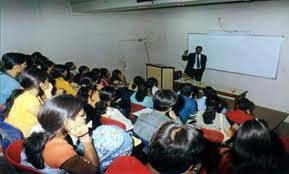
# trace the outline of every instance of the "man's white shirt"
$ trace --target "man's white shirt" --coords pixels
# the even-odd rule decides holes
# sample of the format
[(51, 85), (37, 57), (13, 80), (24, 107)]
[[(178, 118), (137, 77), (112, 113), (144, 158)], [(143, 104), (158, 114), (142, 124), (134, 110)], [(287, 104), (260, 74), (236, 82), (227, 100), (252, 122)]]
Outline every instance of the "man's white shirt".
[[(195, 54), (195, 61), (193, 69), (202, 69), (201, 68), (201, 54)], [(200, 67), (198, 68), (197, 65), (197, 59), (199, 59)]]

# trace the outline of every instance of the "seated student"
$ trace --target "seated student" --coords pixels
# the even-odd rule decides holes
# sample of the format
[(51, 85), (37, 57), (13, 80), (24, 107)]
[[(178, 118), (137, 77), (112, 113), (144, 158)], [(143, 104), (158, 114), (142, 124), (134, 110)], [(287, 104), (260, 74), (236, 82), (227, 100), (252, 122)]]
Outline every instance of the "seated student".
[(105, 87), (110, 85), (111, 77), (110, 72), (105, 68), (101, 68), (100, 71), (100, 78), (101, 84)]
[(125, 87), (127, 86), (127, 82), (125, 77), (120, 70), (116, 69), (114, 71), (113, 69), (111, 81), (112, 85), (113, 85), (118, 88), (121, 87)]
[(16, 79), (16, 77), (24, 71), (27, 65), (26, 64), (25, 54), (15, 53), (7, 53), (2, 56), (2, 59), (4, 68), (4, 72), (0, 73), (0, 104), (3, 105), (4, 105), (6, 101), (12, 93), (13, 90), (21, 88), (19, 83)]
[(74, 62), (67, 62), (66, 61), (65, 66), (67, 70), (66, 80), (70, 83), (72, 83), (74, 80), (74, 76), (77, 74), (75, 73), (76, 65), (75, 66)]
[(31, 68), (36, 68), (41, 69), (44, 64), (48, 61), (49, 61), (49, 59), (41, 54), (42, 53), (37, 52), (33, 52), (35, 53), (32, 53), (27, 62), (28, 67)]
[(182, 125), (170, 122), (162, 125), (158, 131), (154, 135), (150, 143), (148, 154), (148, 164), (145, 166), (139, 161), (136, 158), (127, 156), (120, 157), (113, 162), (108, 168), (105, 174), (117, 174), (121, 173), (130, 174), (136, 174), (134, 173), (143, 174), (168, 173), (175, 174), (188, 173), (205, 173), (201, 162), (203, 154), (204, 148), (204, 140), (202, 135), (194, 126), (190, 125)]
[(136, 122), (134, 126), (134, 133), (139, 137), (146, 143), (148, 143), (152, 137), (154, 133), (155, 132), (156, 132), (161, 125), (172, 120), (176, 120), (178, 118), (172, 110), (172, 108), (175, 104), (177, 99), (177, 94), (174, 92), (170, 90), (160, 90), (156, 92), (156, 93), (153, 97), (153, 108), (154, 110), (150, 113), (143, 114), (138, 117)]
[(193, 98), (192, 100), (192, 95), (195, 90), (195, 87), (188, 83), (186, 83), (182, 88), (180, 91), (180, 95), (183, 99), (184, 101), (184, 105), (180, 111), (179, 112), (180, 118), (183, 123), (186, 123), (190, 115), (196, 114), (197, 108), (197, 104), (195, 100)]
[(80, 85), (81, 85), (80, 89), (78, 90), (77, 95), (78, 97), (82, 98), (84, 110), (87, 116), (86, 119), (86, 123), (89, 123), (91, 120), (92, 122), (92, 130), (94, 130), (97, 126), (101, 125), (100, 120), (100, 116), (96, 114), (95, 108), (97, 103), (100, 101), (99, 94), (96, 85), (93, 85), (92, 79), (90, 80), (87, 78), (86, 78), (82, 80)]
[[(205, 111), (206, 109), (206, 98), (213, 97), (211, 98), (218, 97), (217, 94), (217, 93), (214, 88), (213, 88), (210, 86), (206, 86), (203, 90), (203, 95), (202, 97), (198, 97), (196, 100), (198, 108), (198, 111)], [(220, 112), (225, 113), (227, 112), (227, 110), (226, 103), (222, 100), (221, 101), (223, 105), (224, 106), (222, 111)]]
[(129, 89), (135, 91), (137, 91), (139, 85), (145, 83), (145, 82), (144, 78), (140, 77), (141, 76), (136, 76), (135, 78), (134, 76), (133, 82), (129, 85)]
[(90, 71), (93, 72), (96, 76), (96, 78), (99, 78), (100, 76), (100, 70), (98, 68), (94, 68)]
[(158, 86), (158, 82), (156, 78), (152, 77), (151, 77), (147, 79), (147, 83), (149, 86), (151, 90), (152, 95), (154, 95), (156, 92), (157, 91), (160, 89), (156, 86)]
[(99, 91), (99, 96), (100, 100), (101, 101), (96, 104), (96, 108), (97, 114), (102, 115), (100, 116), (105, 117), (113, 119), (122, 123), (125, 124), (126, 128), (126, 131), (132, 130), (134, 126), (133, 126), (132, 122), (128, 119), (116, 108), (112, 107), (114, 102), (116, 102), (115, 99), (116, 92), (114, 88), (110, 86), (106, 86)]
[[(110, 125), (101, 125), (103, 126), (98, 126), (94, 131), (93, 129), (92, 135), (93, 143), (99, 157), (100, 165), (100, 173), (103, 173), (106, 169), (112, 162), (115, 159), (120, 156), (127, 155), (128, 155), (132, 152), (133, 146), (133, 141), (131, 136), (129, 132), (127, 132), (120, 128), (116, 126)], [(78, 147), (82, 152), (83, 148), (82, 145), (78, 146)]]
[(66, 74), (67, 76), (67, 71), (65, 66), (60, 64), (56, 64), (58, 65), (55, 65), (52, 71), (52, 79), (54, 80), (54, 84), (56, 89), (63, 89), (66, 94), (70, 94), (74, 96), (76, 95), (76, 92), (72, 86), (69, 82), (65, 80)]
[(286, 162), (286, 155), (284, 152), (279, 140), (270, 130), (264, 120), (253, 119), (246, 121), (241, 125), (237, 131), (236, 136), (233, 142), (233, 146), (231, 152), (231, 160), (230, 160), (232, 167), (228, 173), (234, 173), (238, 174), (249, 173), (253, 174), (257, 173), (264, 174), (271, 174), (275, 173), (282, 174), (288, 173), (288, 159)]
[(75, 75), (74, 80), (75, 83), (80, 83), (80, 79), (82, 78), (84, 74), (88, 73), (90, 70), (87, 66), (82, 65), (82, 67), (81, 65), (78, 69), (78, 73)]
[(6, 105), (7, 107), (5, 111), (8, 117), (4, 121), (20, 129), (26, 138), (31, 128), (38, 123), (37, 119), (37, 115), (39, 111), (42, 104), (40, 98), (38, 97), (41, 90), (43, 90), (46, 98), (50, 98), (51, 96), (52, 85), (48, 81), (46, 74), (42, 71), (37, 69), (26, 70), (26, 71), (20, 75), (19, 79), (22, 89), (16, 89), (7, 101)]
[(206, 98), (206, 104), (207, 108), (206, 108), (205, 112), (198, 112), (198, 113), (195, 118), (196, 122), (195, 124), (200, 127), (214, 130), (219, 131), (224, 134), (225, 138), (224, 140), (227, 140), (232, 137), (233, 132), (232, 132), (230, 123), (228, 121), (225, 115), (221, 113), (224, 107), (221, 102), (219, 98), (220, 97), (214, 96), (216, 97), (212, 97)]
[[(21, 164), (38, 169), (40, 172), (48, 174), (62, 173), (66, 173), (83, 174), (81, 173), (93, 174), (98, 173), (99, 163), (99, 159), (92, 142), (92, 138), (88, 135), (88, 128), (85, 123), (85, 116), (82, 105), (81, 99), (68, 95), (58, 95), (60, 96), (55, 96), (46, 101), (40, 111), (38, 116), (38, 120), (42, 127), (46, 131), (38, 133), (34, 133), (25, 140), (23, 149), (21, 155)], [(69, 143), (64, 138), (69, 135), (71, 135), (78, 138), (84, 149), (84, 157), (80, 157)]]
[(203, 90), (203, 95), (202, 97), (198, 97), (196, 100), (198, 108), (198, 111), (200, 111), (204, 112), (206, 109), (206, 98), (209, 97), (216, 97), (217, 95), (216, 91), (211, 87), (210, 86), (206, 86)]
[(41, 70), (46, 71), (47, 74), (50, 80), (51, 80), (51, 74), (52, 70), (55, 65), (55, 63), (51, 61), (47, 61), (41, 65)]
[(147, 107), (151, 108), (153, 107), (153, 103), (152, 98), (150, 95), (150, 89), (147, 84), (148, 83), (144, 83), (140, 85), (139, 84), (138, 90), (130, 97), (131, 103), (137, 104)]
[(227, 116), (228, 120), (239, 125), (245, 122), (245, 121), (254, 119), (253, 115), (252, 114), (254, 107), (255, 107), (254, 103), (249, 100), (245, 98), (240, 98), (236, 103), (236, 110), (232, 111), (229, 111), (224, 114)]

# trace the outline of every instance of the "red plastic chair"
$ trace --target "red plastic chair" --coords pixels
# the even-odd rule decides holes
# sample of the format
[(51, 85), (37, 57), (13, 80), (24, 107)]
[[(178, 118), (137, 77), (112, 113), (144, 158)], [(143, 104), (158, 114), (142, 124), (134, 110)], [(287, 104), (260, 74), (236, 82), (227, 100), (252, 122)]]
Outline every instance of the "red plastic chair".
[(213, 143), (222, 143), (224, 138), (224, 136), (221, 132), (214, 130), (204, 128), (200, 129), (203, 131), (203, 136), (209, 141)]
[(113, 125), (119, 127), (124, 130), (126, 130), (126, 125), (116, 120), (109, 118), (105, 117), (101, 117), (100, 120), (101, 124), (106, 125)]
[(20, 173), (43, 174), (37, 170), (30, 167), (25, 166), (20, 164), (21, 160), (21, 153), (23, 146), (24, 141), (23, 140), (19, 140), (14, 142), (7, 147), (5, 156), (7, 161), (16, 168), (16, 170), (20, 171)]
[(141, 110), (146, 108), (147, 107), (137, 104), (131, 103), (131, 113), (133, 113)]
[(220, 159), (218, 163), (218, 168), (219, 174), (226, 174), (230, 173), (231, 167), (231, 161), (230, 148), (224, 147), (220, 147), (218, 150), (219, 156), (220, 154)]
[(289, 137), (283, 136), (281, 137), (279, 137), (281, 141), (283, 148), (286, 153), (289, 153)]

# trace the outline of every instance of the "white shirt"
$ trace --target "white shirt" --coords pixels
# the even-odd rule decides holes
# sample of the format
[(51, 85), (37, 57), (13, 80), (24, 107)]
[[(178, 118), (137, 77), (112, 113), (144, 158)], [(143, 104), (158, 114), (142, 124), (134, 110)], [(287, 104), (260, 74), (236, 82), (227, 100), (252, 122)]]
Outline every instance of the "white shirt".
[(205, 128), (213, 129), (214, 130), (223, 131), (230, 128), (231, 126), (228, 121), (225, 115), (221, 113), (216, 113), (216, 115), (215, 119), (214, 119), (212, 124), (205, 124), (203, 120), (203, 116), (202, 116), (204, 112), (198, 112), (198, 113), (195, 118), (196, 120), (195, 126), (196, 124), (198, 127)]
[(155, 93), (160, 89), (156, 87), (154, 85), (152, 88), (152, 94), (155, 95)]
[[(202, 69), (201, 68), (201, 54), (195, 54), (195, 63), (193, 69)], [(200, 67), (198, 68), (197, 65), (197, 59), (199, 59)]]
[(133, 129), (134, 126), (133, 126), (132, 122), (123, 115), (118, 109), (110, 107), (108, 107), (106, 113), (107, 114), (103, 114), (109, 118), (116, 120), (126, 125), (126, 131), (128, 131), (132, 129)]

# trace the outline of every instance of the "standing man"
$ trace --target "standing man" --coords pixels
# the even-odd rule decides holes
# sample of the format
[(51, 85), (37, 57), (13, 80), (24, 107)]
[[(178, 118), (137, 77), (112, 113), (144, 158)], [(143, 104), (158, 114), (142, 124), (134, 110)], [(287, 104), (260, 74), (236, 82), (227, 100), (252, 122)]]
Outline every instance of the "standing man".
[(201, 81), (204, 70), (205, 71), (207, 59), (207, 56), (203, 54), (201, 54), (202, 50), (202, 47), (197, 45), (195, 53), (192, 53), (188, 54), (188, 50), (184, 51), (184, 53), (182, 56), (182, 60), (187, 61), (188, 61), (184, 72), (191, 77), (191, 78), (196, 80), (197, 81)]

